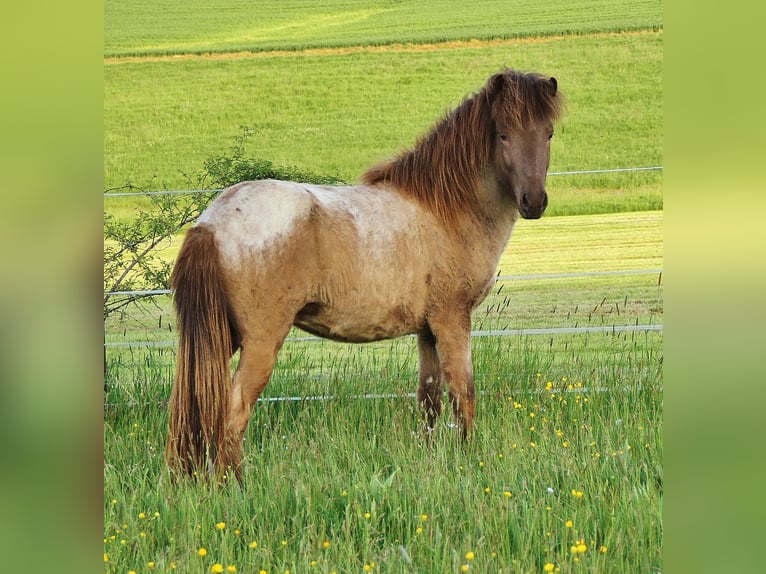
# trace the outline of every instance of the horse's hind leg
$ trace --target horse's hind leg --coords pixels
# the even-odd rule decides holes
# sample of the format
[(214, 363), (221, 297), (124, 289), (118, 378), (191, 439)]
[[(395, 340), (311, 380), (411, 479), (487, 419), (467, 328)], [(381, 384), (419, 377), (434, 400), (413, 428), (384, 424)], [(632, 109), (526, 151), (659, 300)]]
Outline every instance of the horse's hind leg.
[(242, 441), (249, 422), (253, 406), (269, 381), (284, 335), (276, 341), (273, 337), (267, 340), (246, 339), (242, 341), (239, 363), (234, 376), (228, 420), (228, 449), (229, 453), (228, 464), (235, 472), (236, 476), (240, 478), (240, 466), (242, 454)]
[(436, 341), (430, 329), (426, 327), (418, 336), (419, 368), (419, 384), (417, 394), (417, 399), (426, 427), (426, 431), (432, 431), (435, 426), (436, 419), (441, 412), (442, 388), (441, 372), (438, 355), (436, 349)]

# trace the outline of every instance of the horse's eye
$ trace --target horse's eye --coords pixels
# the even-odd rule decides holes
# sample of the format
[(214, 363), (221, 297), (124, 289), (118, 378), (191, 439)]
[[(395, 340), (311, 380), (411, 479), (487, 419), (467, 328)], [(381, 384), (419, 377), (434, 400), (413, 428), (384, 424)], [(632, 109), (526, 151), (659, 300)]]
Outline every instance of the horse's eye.
[(497, 134), (499, 135), (500, 140), (504, 142), (508, 139), (506, 134), (501, 133)]
[(554, 135), (555, 132), (553, 131), (551, 131), (548, 137), (548, 140), (551, 140)]

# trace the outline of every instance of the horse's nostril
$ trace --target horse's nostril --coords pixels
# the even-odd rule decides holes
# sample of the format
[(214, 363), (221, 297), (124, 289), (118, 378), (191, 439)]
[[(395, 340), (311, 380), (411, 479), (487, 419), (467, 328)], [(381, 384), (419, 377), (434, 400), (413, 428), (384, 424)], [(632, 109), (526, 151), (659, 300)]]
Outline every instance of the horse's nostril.
[(548, 204), (548, 196), (546, 191), (543, 195), (543, 198), (542, 209), (545, 210)]
[(525, 192), (522, 197), (522, 206), (526, 208), (530, 206), (528, 196)]

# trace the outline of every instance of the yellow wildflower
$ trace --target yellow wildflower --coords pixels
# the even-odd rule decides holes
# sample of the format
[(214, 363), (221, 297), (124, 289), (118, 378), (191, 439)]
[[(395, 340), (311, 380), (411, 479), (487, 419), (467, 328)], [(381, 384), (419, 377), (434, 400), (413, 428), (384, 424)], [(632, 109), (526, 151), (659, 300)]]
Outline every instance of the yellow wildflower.
[(203, 547), (202, 547), (198, 550), (197, 554), (201, 557), (203, 557), (207, 555), (207, 550)]
[(222, 574), (224, 571), (223, 565), (219, 563), (215, 563), (211, 568), (211, 572), (214, 574)]
[(466, 553), (465, 558), (470, 561), (474, 559), (475, 557), (475, 553), (472, 551), (470, 551)]
[(224, 522), (218, 522), (220, 523), (216, 523), (215, 528), (219, 530), (224, 530), (226, 527), (226, 523)]
[(556, 566), (552, 563), (546, 563), (543, 568), (545, 572), (553, 572), (555, 567)]

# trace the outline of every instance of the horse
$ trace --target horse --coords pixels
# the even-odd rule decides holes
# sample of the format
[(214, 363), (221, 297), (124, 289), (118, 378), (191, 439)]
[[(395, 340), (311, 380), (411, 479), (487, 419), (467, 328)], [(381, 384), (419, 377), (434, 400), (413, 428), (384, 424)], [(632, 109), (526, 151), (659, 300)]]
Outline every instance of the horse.
[[(554, 77), (506, 68), (490, 77), (484, 86), (449, 112), (410, 149), (365, 171), (358, 185), (328, 186), (273, 180), (242, 182), (227, 188), (206, 208), (186, 234), (171, 276), (179, 337), (176, 374), (169, 403), (168, 437), (165, 458), (171, 468), (187, 474), (241, 475), (242, 444), (253, 406), (268, 382), (280, 348), (292, 327), (335, 341), (362, 343), (416, 334), (419, 363), (417, 401), (425, 427), (432, 430), (441, 411), (442, 394), (445, 387), (463, 439), (468, 437), (476, 416), (470, 338), (472, 312), (492, 289), (498, 263), (517, 218), (540, 219), (548, 204), (546, 181), (554, 124), (563, 113), (564, 101)], [(232, 379), (229, 361), (238, 349), (239, 362)]]

